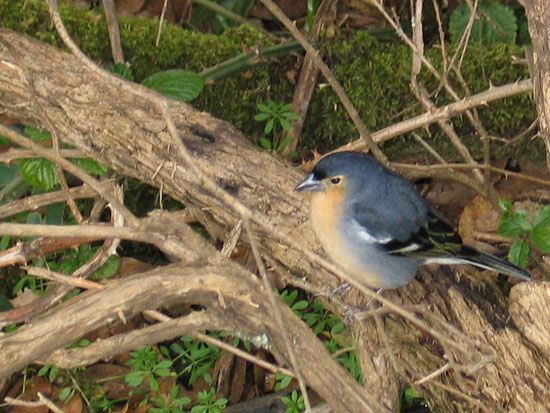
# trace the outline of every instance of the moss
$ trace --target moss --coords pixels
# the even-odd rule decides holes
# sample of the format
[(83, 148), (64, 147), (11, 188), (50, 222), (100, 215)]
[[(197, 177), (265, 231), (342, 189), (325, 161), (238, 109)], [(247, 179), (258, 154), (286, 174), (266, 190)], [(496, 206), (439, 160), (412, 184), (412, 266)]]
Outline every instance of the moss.
[[(380, 41), (364, 31), (341, 31), (336, 38), (324, 40), (321, 44), (325, 59), (346, 90), (370, 130), (376, 130), (423, 112), (410, 89), (411, 52), (405, 45)], [(136, 81), (158, 71), (175, 68), (199, 71), (253, 49), (257, 45), (272, 44), (263, 34), (247, 26), (232, 29), (221, 35), (195, 33), (169, 24), (164, 25), (159, 47), (155, 46), (159, 20), (131, 17), (120, 19), (121, 40), (126, 60), (130, 62)], [(288, 80), (287, 72), (296, 69), (296, 57), (290, 56), (279, 60), (260, 63), (244, 73), (210, 84), (193, 104), (198, 108), (230, 122), (254, 140), (262, 134), (262, 124), (255, 122), (256, 104), (269, 98), (281, 102), (291, 102), (294, 85)], [(319, 77), (319, 84), (314, 94), (303, 130), (301, 146), (305, 149), (329, 150), (356, 138), (357, 132), (333, 91), (320, 85), (326, 81)], [(521, 48), (509, 45), (478, 46), (470, 45), (461, 65), (461, 71), (471, 93), (477, 93), (493, 85), (503, 85), (529, 76), (526, 65), (512, 64), (512, 56), (524, 56)], [(62, 6), (61, 14), (69, 32), (87, 55), (106, 66), (112, 63), (106, 23), (100, 10), (87, 10)], [(0, 0), (0, 26), (14, 29), (59, 47), (60, 43), (50, 22), (45, 4), (42, 0)], [(536, 115), (535, 107), (529, 96), (524, 94), (495, 102), (478, 110), (483, 124), (491, 136), (512, 137), (532, 123)], [(416, 131), (446, 157), (458, 158), (454, 148), (436, 126), (432, 125), (429, 129)], [(451, 120), (457, 132), (476, 156), (481, 156), (481, 143), (464, 115)], [(389, 141), (384, 146), (391, 158), (423, 152), (409, 135)], [(501, 155), (520, 154), (535, 158), (544, 156), (544, 148), (540, 140), (529, 140), (516, 147), (511, 146)], [(438, 81), (424, 68), (419, 78), (431, 92), (437, 88)], [(426, 51), (427, 58), (437, 67), (442, 66), (440, 49), (433, 48)], [(436, 105), (441, 105), (452, 102), (442, 91), (435, 98)], [(449, 78), (453, 85), (460, 85), (452, 72)], [(455, 86), (460, 95), (466, 94)]]

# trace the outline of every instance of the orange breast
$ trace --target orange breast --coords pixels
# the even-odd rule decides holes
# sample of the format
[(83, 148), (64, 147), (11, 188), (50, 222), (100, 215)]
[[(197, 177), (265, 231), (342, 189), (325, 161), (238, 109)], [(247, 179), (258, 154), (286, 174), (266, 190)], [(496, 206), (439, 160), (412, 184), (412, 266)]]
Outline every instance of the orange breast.
[(384, 285), (380, 275), (371, 270), (366, 263), (362, 263), (360, 257), (356, 256), (357, 252), (352, 247), (344, 238), (345, 235), (339, 229), (339, 224), (342, 217), (342, 203), (345, 191), (338, 188), (322, 192), (318, 192), (313, 195), (311, 205), (311, 223), (323, 248), (332, 261), (343, 269), (347, 274), (360, 283), (369, 287), (379, 288)]

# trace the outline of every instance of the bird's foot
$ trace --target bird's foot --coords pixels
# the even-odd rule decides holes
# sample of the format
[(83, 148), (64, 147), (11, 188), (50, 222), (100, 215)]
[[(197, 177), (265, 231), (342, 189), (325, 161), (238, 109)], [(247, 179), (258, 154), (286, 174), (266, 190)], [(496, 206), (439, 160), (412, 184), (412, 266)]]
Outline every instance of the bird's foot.
[(340, 285), (331, 291), (326, 294), (326, 297), (330, 299), (331, 298), (337, 295), (342, 295), (348, 291), (350, 290), (351, 286), (349, 283), (345, 282)]

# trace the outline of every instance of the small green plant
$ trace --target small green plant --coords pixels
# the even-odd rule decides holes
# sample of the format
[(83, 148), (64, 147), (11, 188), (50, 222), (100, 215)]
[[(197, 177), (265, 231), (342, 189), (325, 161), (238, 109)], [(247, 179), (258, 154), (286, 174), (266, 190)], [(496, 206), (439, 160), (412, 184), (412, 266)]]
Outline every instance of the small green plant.
[(319, 335), (324, 330), (328, 329), (331, 336), (339, 333), (345, 329), (345, 325), (341, 319), (337, 316), (324, 308), (319, 300), (316, 298), (311, 306), (311, 312), (305, 313), (302, 317), (309, 327), (311, 327), (316, 335)]
[(276, 381), (275, 388), (274, 386), (275, 391), (280, 391), (286, 388), (291, 383), (292, 379), (292, 377), (281, 373), (277, 373), (276, 376)]
[(305, 411), (305, 408), (303, 396), (298, 393), (295, 389), (290, 396), (286, 396), (281, 399), (286, 407), (285, 413), (301, 413)]
[(221, 413), (225, 410), (228, 400), (224, 398), (216, 399), (215, 389), (211, 389), (207, 391), (201, 391), (197, 394), (198, 404), (191, 409), (191, 413)]
[(179, 413), (183, 412), (182, 407), (187, 405), (191, 403), (191, 399), (188, 397), (180, 397), (180, 386), (174, 385), (167, 396), (161, 395), (157, 396), (153, 401), (156, 407), (149, 408), (148, 413)]
[(290, 291), (285, 289), (281, 294), (282, 299), (292, 310), (295, 314), (301, 318), (303, 318), (305, 314), (305, 310), (308, 308), (309, 304), (308, 300), (298, 300), (297, 302), (298, 296), (298, 290), (295, 289)]
[(50, 382), (50, 383), (54, 383), (57, 377), (59, 372), (59, 368), (57, 366), (51, 365), (44, 365), (39, 369), (38, 373), (37, 373), (39, 377), (47, 377)]
[[(516, 21), (516, 17), (512, 8), (496, 1), (482, 1), (479, 2), (471, 29), (470, 41), (478, 42), (487, 45), (497, 43), (504, 43), (515, 44), (518, 27)], [(449, 31), (452, 43), (457, 44), (460, 40), (469, 23), (471, 12), (469, 7), (466, 3), (462, 3), (454, 9), (450, 16)]]
[(171, 374), (172, 360), (163, 360), (159, 361), (160, 354), (156, 351), (154, 351), (150, 345), (141, 349), (131, 352), (131, 358), (125, 362), (126, 365), (132, 367), (132, 371), (125, 376), (125, 382), (134, 387), (140, 386), (145, 379), (147, 379), (151, 390), (156, 391), (160, 390), (157, 378), (162, 377), (167, 377)]
[(266, 150), (273, 151), (278, 154), (281, 154), (291, 141), (290, 135), (280, 141), (280, 135), (284, 132), (288, 132), (292, 129), (291, 122), (298, 120), (298, 116), (291, 110), (291, 104), (276, 103), (270, 99), (265, 102), (257, 105), (259, 112), (255, 115), (254, 120), (261, 122), (265, 122), (264, 132), (264, 136), (259, 139), (259, 146)]
[(531, 246), (533, 245), (545, 254), (550, 253), (550, 204), (537, 211), (532, 220), (524, 209), (513, 210), (512, 201), (505, 199), (501, 199), (498, 204), (502, 210), (498, 231), (500, 235), (516, 239), (510, 248), (508, 255), (508, 260), (514, 264), (522, 268), (526, 268), (531, 251)]
[(179, 364), (175, 363), (180, 359), (183, 364), (183, 368), (178, 371), (178, 377), (185, 374), (188, 378), (187, 383), (190, 387), (199, 377), (203, 377), (207, 383), (211, 383), (211, 377), (209, 371), (221, 355), (221, 351), (214, 346), (193, 340), (190, 336), (182, 336), (179, 342), (170, 343), (169, 348), (161, 347), (160, 350), (166, 357), (171, 357), (171, 354), (177, 354), (172, 360), (175, 366)]

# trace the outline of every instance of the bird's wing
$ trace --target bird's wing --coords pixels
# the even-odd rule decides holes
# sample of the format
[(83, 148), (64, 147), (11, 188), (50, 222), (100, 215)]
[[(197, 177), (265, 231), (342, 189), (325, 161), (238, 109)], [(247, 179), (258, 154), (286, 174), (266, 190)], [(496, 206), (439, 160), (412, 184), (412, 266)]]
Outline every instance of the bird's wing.
[(456, 231), (435, 213), (429, 207), (413, 185), (400, 176), (393, 174), (388, 174), (385, 179), (386, 185), (379, 186), (369, 194), (362, 194), (357, 199), (362, 201), (352, 205), (354, 218), (360, 237), (368, 241), (374, 242), (389, 253), (404, 256), (413, 256), (425, 259), (445, 256), (449, 257), (458, 254), (462, 247), (462, 240)]
[(432, 211), (428, 211), (428, 220), (415, 232), (410, 234), (409, 238), (404, 241), (395, 240), (389, 243), (383, 245), (384, 249), (391, 254), (406, 256), (413, 256), (426, 259), (438, 257), (451, 257), (460, 255), (463, 248), (462, 240), (459, 234), (455, 230)]
[(382, 244), (389, 244), (395, 241), (402, 243), (407, 242), (413, 234), (417, 233), (427, 221), (429, 208), (424, 200), (412, 185), (403, 178), (392, 173), (387, 175), (384, 180), (385, 185), (373, 186), (369, 187), (368, 193), (359, 193), (350, 207), (354, 221), (354, 227), (359, 230), (361, 238), (375, 242)]

